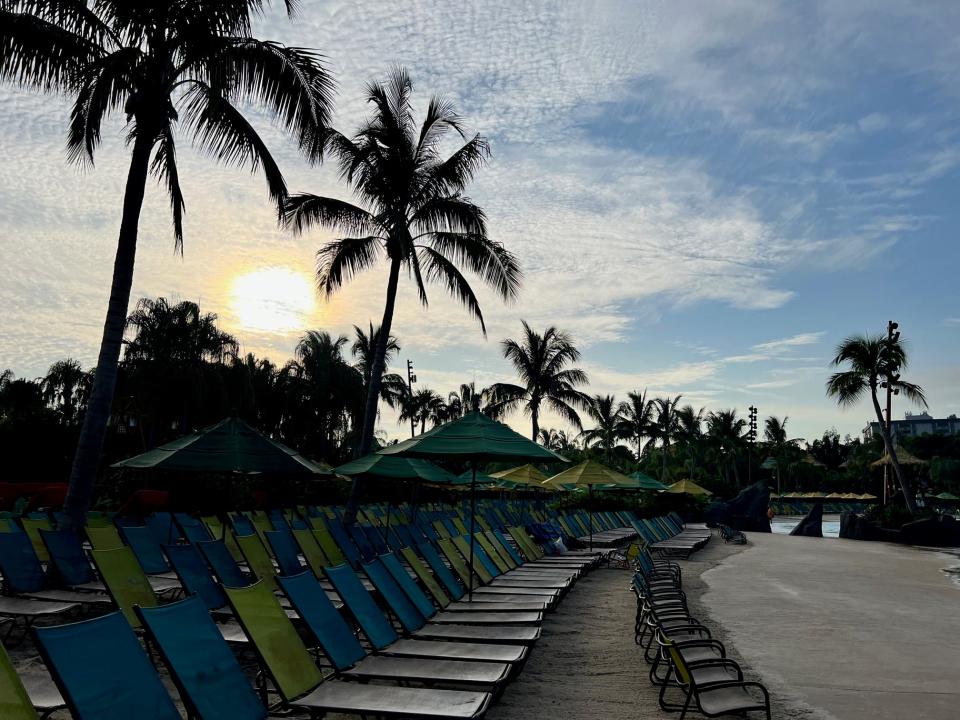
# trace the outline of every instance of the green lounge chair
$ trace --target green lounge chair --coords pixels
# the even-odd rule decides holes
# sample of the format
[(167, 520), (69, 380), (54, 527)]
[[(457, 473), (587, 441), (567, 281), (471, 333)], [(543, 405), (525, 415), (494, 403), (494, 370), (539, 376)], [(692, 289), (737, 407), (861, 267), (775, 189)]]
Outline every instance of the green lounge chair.
[(485, 712), (493, 696), (486, 692), (411, 688), (356, 683), (333, 679), (325, 681), (296, 630), (285, 614), (269, 586), (259, 581), (246, 588), (224, 588), (231, 606), (258, 654), (262, 667), (280, 698), (279, 706), (306, 710), (311, 713), (338, 713), (392, 717), (438, 718), (480, 718)]
[[(708, 717), (719, 717), (733, 715), (748, 717), (749, 712), (762, 712), (768, 720), (772, 719), (769, 694), (765, 686), (758, 682), (744, 681), (742, 674), (736, 664), (729, 660), (701, 661), (690, 664), (672, 640), (663, 638), (660, 643), (669, 656), (670, 662), (665, 683), (661, 686), (660, 703), (662, 708), (673, 712), (680, 711), (680, 720), (686, 717), (689, 711), (696, 711)], [(684, 697), (681, 703), (666, 702), (666, 692), (669, 687), (677, 687)]]
[(64, 702), (52, 679), (48, 675), (34, 671), (18, 675), (4, 647), (0, 643), (0, 717), (4, 720), (41, 720), (56, 710), (64, 706)]

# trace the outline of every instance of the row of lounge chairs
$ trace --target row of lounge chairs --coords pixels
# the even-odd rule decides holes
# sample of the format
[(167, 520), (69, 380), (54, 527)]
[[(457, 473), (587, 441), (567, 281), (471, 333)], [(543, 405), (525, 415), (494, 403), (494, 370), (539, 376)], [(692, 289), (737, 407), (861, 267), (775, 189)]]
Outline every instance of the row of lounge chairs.
[[(136, 716), (181, 717), (139, 641), (143, 640), (160, 655), (191, 718), (262, 718), (270, 711), (297, 708), (313, 714), (332, 712), (378, 716), (473, 718), (482, 716), (507, 681), (519, 671), (540, 634), (540, 622), (583, 573), (599, 565), (602, 554), (580, 551), (557, 552), (555, 541), (541, 546), (525, 528), (508, 524), (510, 514), (493, 514), (473, 536), (473, 566), (469, 567), (471, 539), (452, 512), (435, 527), (428, 510), (418, 523), (397, 515), (388, 533), (373, 523), (345, 528), (335, 513), (316, 509), (312, 512), (236, 515), (225, 525), (214, 518), (162, 517), (138, 526), (98, 523), (87, 527), (88, 550), (77, 533), (40, 527), (32, 538), (25, 528), (0, 534), (0, 567), (8, 600), (60, 608), (55, 614), (97, 615), (76, 623), (31, 628), (38, 617), (10, 612), (32, 637), (56, 685), (39, 673), (16, 674), (5, 653), (0, 654), (0, 702), (5, 718), (37, 718), (65, 705), (76, 718), (123, 718)], [(566, 536), (558, 517), (541, 512), (533, 528)], [(258, 684), (253, 688), (240, 664), (256, 658)]]
[(653, 550), (664, 556), (678, 556), (685, 559), (708, 543), (712, 535), (711, 530), (704, 525), (685, 525), (680, 517), (675, 513), (657, 518), (631, 521), (631, 525), (641, 539)]
[(649, 678), (654, 685), (659, 687), (659, 705), (666, 712), (679, 712), (681, 720), (691, 712), (698, 712), (708, 717), (734, 716), (749, 717), (751, 713), (759, 713), (771, 720), (770, 694), (762, 684), (746, 680), (740, 666), (728, 656), (725, 646), (711, 636), (711, 632), (690, 613), (682, 584), (682, 571), (679, 565), (668, 559), (655, 560), (646, 547), (636, 554), (632, 587), (636, 595), (635, 641), (643, 650), (644, 659), (650, 665)]

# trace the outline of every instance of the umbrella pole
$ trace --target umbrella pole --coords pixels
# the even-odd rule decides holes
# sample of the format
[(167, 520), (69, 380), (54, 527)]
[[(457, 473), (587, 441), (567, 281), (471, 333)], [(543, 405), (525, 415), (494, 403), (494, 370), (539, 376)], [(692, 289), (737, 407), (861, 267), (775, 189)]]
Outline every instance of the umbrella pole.
[(589, 542), (590, 543), (589, 548), (592, 553), (592, 513), (593, 507), (592, 496), (593, 484), (588, 485), (588, 518), (590, 539)]
[(475, 527), (476, 478), (476, 460), (472, 458), (471, 463), (472, 474), (471, 485), (471, 505), (469, 561), (468, 574), (468, 601), (472, 601), (472, 597), (474, 570), (473, 571), (474, 559)]
[(388, 496), (388, 503), (386, 524), (385, 541), (389, 549), (390, 541), (390, 525), (392, 509), (392, 497)]

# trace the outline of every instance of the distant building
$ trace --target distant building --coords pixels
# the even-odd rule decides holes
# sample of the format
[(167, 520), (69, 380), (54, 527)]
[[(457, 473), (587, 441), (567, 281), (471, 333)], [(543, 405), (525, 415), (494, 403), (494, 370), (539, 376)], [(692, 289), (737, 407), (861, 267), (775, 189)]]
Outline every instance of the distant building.
[[(891, 436), (896, 441), (908, 437), (916, 437), (926, 434), (935, 435), (960, 435), (960, 420), (955, 413), (941, 419), (934, 418), (926, 412), (914, 413), (906, 412), (903, 420), (894, 420), (891, 424)], [(864, 437), (867, 441), (880, 434), (880, 425), (876, 422), (870, 422), (863, 432)]]

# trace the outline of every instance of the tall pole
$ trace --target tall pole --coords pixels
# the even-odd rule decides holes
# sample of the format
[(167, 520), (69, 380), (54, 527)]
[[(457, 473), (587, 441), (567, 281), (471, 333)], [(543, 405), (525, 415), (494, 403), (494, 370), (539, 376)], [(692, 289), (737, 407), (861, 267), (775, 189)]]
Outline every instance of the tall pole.
[[(412, 361), (408, 359), (407, 362), (407, 368), (408, 390), (412, 409), (413, 391), (412, 385), (417, 379), (413, 371)], [(411, 415), (410, 421), (411, 423), (411, 437), (416, 436), (416, 419), (415, 415)]]
[(477, 463), (475, 458), (471, 460), (472, 479), (471, 480), (471, 506), (470, 529), (469, 563), (468, 572), (468, 601), (472, 601), (472, 597), (474, 570), (474, 556), (475, 530), (476, 477), (476, 469)]
[(752, 484), (752, 453), (753, 445), (756, 439), (757, 431), (757, 415), (758, 411), (756, 407), (751, 405), (749, 408), (749, 429), (747, 437), (748, 441), (748, 486)]
[[(891, 444), (894, 442), (891, 434), (892, 426), (892, 394), (898, 394), (899, 390), (894, 390), (891, 382), (886, 381), (882, 383), (886, 390), (886, 405), (885, 410), (886, 414), (885, 421), (887, 435), (891, 437)], [(890, 320), (887, 326), (887, 341), (891, 344), (897, 341), (900, 337), (899, 326), (897, 322)], [(890, 469), (890, 460), (888, 456), (888, 462), (884, 464), (883, 473), (883, 504), (886, 505), (888, 497), (889, 473)], [(899, 374), (890, 379), (895, 380), (899, 378)]]
[(588, 487), (588, 512), (589, 534), (590, 543), (589, 548), (592, 553), (592, 515), (593, 505), (592, 496), (593, 486), (591, 483)]

